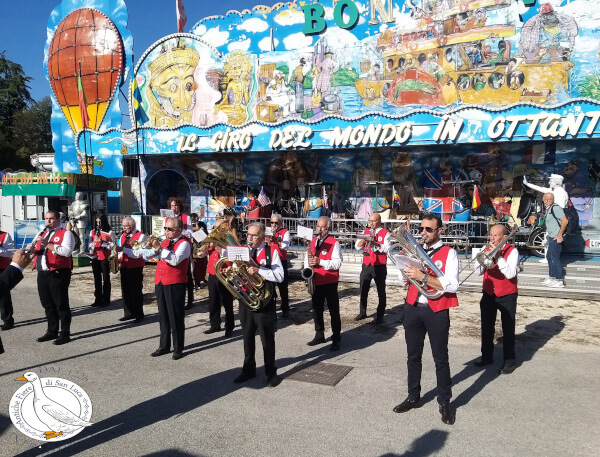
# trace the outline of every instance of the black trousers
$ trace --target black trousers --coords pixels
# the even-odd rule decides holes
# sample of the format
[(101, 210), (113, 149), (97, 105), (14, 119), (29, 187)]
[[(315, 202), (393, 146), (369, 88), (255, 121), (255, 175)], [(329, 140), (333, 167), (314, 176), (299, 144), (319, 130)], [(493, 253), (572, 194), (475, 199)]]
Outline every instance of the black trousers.
[(132, 317), (139, 318), (144, 317), (143, 306), (143, 267), (136, 268), (120, 268), (121, 285), (124, 313), (124, 317)]
[(289, 311), (289, 295), (288, 286), (289, 282), (288, 269), (288, 260), (281, 260), (284, 271), (284, 278), (282, 282), (277, 284), (279, 292), (279, 295), (281, 299), (281, 309), (283, 313)]
[(256, 369), (255, 351), (256, 343), (255, 344), (257, 330), (261, 339), (263, 349), (265, 372), (268, 379), (276, 375), (275, 356), (276, 309), (273, 305), (269, 311), (257, 312), (251, 310), (246, 306), (240, 303), (239, 312), (242, 329), (244, 345), (244, 362), (242, 371), (250, 375), (255, 375)]
[(334, 283), (316, 286), (312, 299), (312, 303), (314, 311), (315, 335), (316, 338), (324, 338), (324, 305), (326, 300), (330, 315), (332, 331), (332, 342), (339, 342), (341, 339), (341, 322), (339, 305), (338, 282)]
[[(10, 292), (8, 290), (0, 299), (0, 317), (4, 323), (10, 324), (14, 324), (13, 311), (13, 306)], [(0, 273), (1, 275), (4, 269), (0, 269)], [(1, 341), (0, 344), (1, 347)]]
[(209, 317), (211, 328), (218, 328), (221, 324), (221, 307), (223, 307), (225, 311), (225, 331), (232, 330), (235, 325), (234, 320), (233, 297), (224, 285), (219, 281), (215, 275), (209, 274), (208, 279), (209, 307)]
[(174, 353), (182, 353), (184, 348), (184, 339), (185, 327), (184, 323), (185, 313), (184, 307), (185, 303), (186, 283), (167, 285), (160, 283), (155, 286), (155, 290), (158, 306), (158, 312), (160, 331), (160, 343), (159, 348), (167, 350), (171, 349), (171, 333), (172, 335)]
[(110, 274), (110, 269), (108, 259), (101, 260), (95, 259), (91, 261), (91, 262), (94, 279), (95, 290), (94, 294), (95, 298), (95, 303), (99, 305), (106, 306), (110, 304), (111, 287)]
[(52, 271), (38, 271), (37, 282), (39, 298), (44, 309), (48, 324), (47, 333), (56, 334), (59, 332), (59, 323), (60, 325), (60, 334), (70, 336), (71, 314), (68, 292), (71, 279), (71, 269), (60, 269)]
[(193, 259), (190, 255), (187, 274), (187, 301), (188, 305), (192, 305), (194, 301), (194, 285), (195, 287), (192, 270)]
[(407, 350), (407, 364), (408, 398), (415, 400), (420, 397), (421, 387), (422, 357), (425, 337), (428, 333), (432, 352), (435, 364), (437, 383), (437, 398), (440, 405), (449, 403), (452, 394), (451, 389), (451, 380), (448, 353), (448, 342), (450, 322), (449, 315), (449, 310), (443, 310), (436, 313), (428, 306), (418, 307), (406, 303), (404, 307), (404, 325)]
[(503, 350), (504, 360), (515, 359), (515, 320), (518, 294), (516, 293), (500, 297), (483, 292), (480, 303), (481, 317), (481, 346), (482, 358), (487, 359), (493, 359), (495, 327), (496, 316), (498, 310), (500, 311), (503, 335)]
[(374, 280), (377, 290), (379, 302), (378, 301), (377, 316), (380, 317), (384, 317), (386, 306), (386, 288), (387, 266), (385, 265), (367, 265), (363, 264), (360, 276), (360, 313), (366, 313), (367, 307), (367, 302), (369, 291), (371, 284), (371, 280)]

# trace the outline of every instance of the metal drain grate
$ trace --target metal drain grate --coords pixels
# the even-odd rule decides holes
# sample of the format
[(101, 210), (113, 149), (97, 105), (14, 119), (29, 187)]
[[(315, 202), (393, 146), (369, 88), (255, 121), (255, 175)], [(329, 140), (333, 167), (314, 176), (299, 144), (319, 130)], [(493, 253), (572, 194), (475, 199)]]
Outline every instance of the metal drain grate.
[(287, 376), (285, 378), (300, 381), (314, 383), (331, 386), (335, 386), (340, 381), (352, 370), (353, 367), (329, 363), (323, 363), (322, 362), (315, 364), (306, 364), (297, 368), (297, 370), (291, 375)]

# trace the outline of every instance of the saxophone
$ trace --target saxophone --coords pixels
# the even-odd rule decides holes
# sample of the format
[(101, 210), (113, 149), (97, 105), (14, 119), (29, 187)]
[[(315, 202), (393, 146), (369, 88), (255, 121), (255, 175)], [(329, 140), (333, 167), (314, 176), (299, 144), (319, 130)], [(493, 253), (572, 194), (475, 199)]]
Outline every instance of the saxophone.
[[(312, 267), (308, 266), (301, 270), (301, 274), (302, 278), (306, 281), (307, 290), (310, 296), (314, 295), (315, 288), (314, 279), (314, 271)], [(307, 248), (307, 257), (309, 260), (314, 257), (310, 250), (310, 243)]]

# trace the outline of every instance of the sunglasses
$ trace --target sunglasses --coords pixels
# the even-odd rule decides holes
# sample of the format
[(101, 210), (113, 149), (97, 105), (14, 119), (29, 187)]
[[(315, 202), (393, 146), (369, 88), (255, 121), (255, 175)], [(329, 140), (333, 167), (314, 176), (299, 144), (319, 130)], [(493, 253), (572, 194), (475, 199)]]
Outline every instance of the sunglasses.
[(275, 221), (270, 221), (270, 224), (279, 224), (279, 222)]
[(431, 233), (438, 229), (437, 228), (425, 227), (420, 227), (420, 232), (426, 231), (427, 233)]
[(164, 227), (164, 230), (167, 231), (176, 231), (177, 229), (178, 228)]

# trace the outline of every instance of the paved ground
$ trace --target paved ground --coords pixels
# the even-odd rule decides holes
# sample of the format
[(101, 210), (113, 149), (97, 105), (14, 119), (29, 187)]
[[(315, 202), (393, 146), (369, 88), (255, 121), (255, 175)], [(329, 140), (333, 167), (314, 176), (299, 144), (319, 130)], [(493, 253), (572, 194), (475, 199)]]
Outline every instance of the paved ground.
[[(517, 341), (521, 364), (511, 376), (498, 376), (498, 365), (482, 371), (471, 366), (479, 351), (477, 343), (450, 346), (454, 391), (453, 405), (458, 412), (455, 426), (442, 424), (434, 395), (434, 370), (429, 349), (424, 355), (423, 388), (425, 406), (401, 415), (392, 412), (392, 408), (406, 397), (405, 345), (401, 327), (375, 333), (369, 323), (344, 331), (341, 352), (331, 353), (328, 346), (308, 347), (304, 320), (281, 320), (277, 337), (277, 356), (280, 375), (287, 377), (303, 364), (322, 361), (353, 367), (349, 374), (334, 387), (285, 379), (277, 388), (264, 388), (265, 377), (260, 366), (257, 377), (241, 387), (231, 382), (240, 370), (243, 352), (239, 326), (232, 339), (224, 340), (222, 334), (204, 335), (208, 318), (207, 307), (201, 300), (186, 318), (187, 356), (178, 361), (148, 356), (158, 346), (158, 328), (155, 305), (145, 306), (148, 317), (142, 325), (133, 326), (116, 321), (123, 314), (118, 302), (105, 309), (89, 308), (90, 297), (78, 292), (71, 297), (73, 312), (73, 342), (62, 347), (35, 341), (46, 329), (35, 287), (35, 275), (30, 273), (14, 293), (18, 327), (1, 335), (7, 352), (0, 357), (0, 456), (57, 455), (118, 456), (281, 456), (460, 456), (593, 456), (600, 452), (600, 435), (595, 431), (600, 420), (599, 406), (600, 353), (596, 350), (571, 352), (549, 349), (546, 343), (553, 335), (534, 341)], [(31, 370), (43, 377), (62, 377), (83, 386), (93, 403), (93, 425), (69, 441), (52, 444), (35, 441), (19, 433), (8, 418), (8, 405), (12, 395), (22, 383), (13, 379)], [(86, 273), (79, 271), (73, 281), (82, 281)]]

